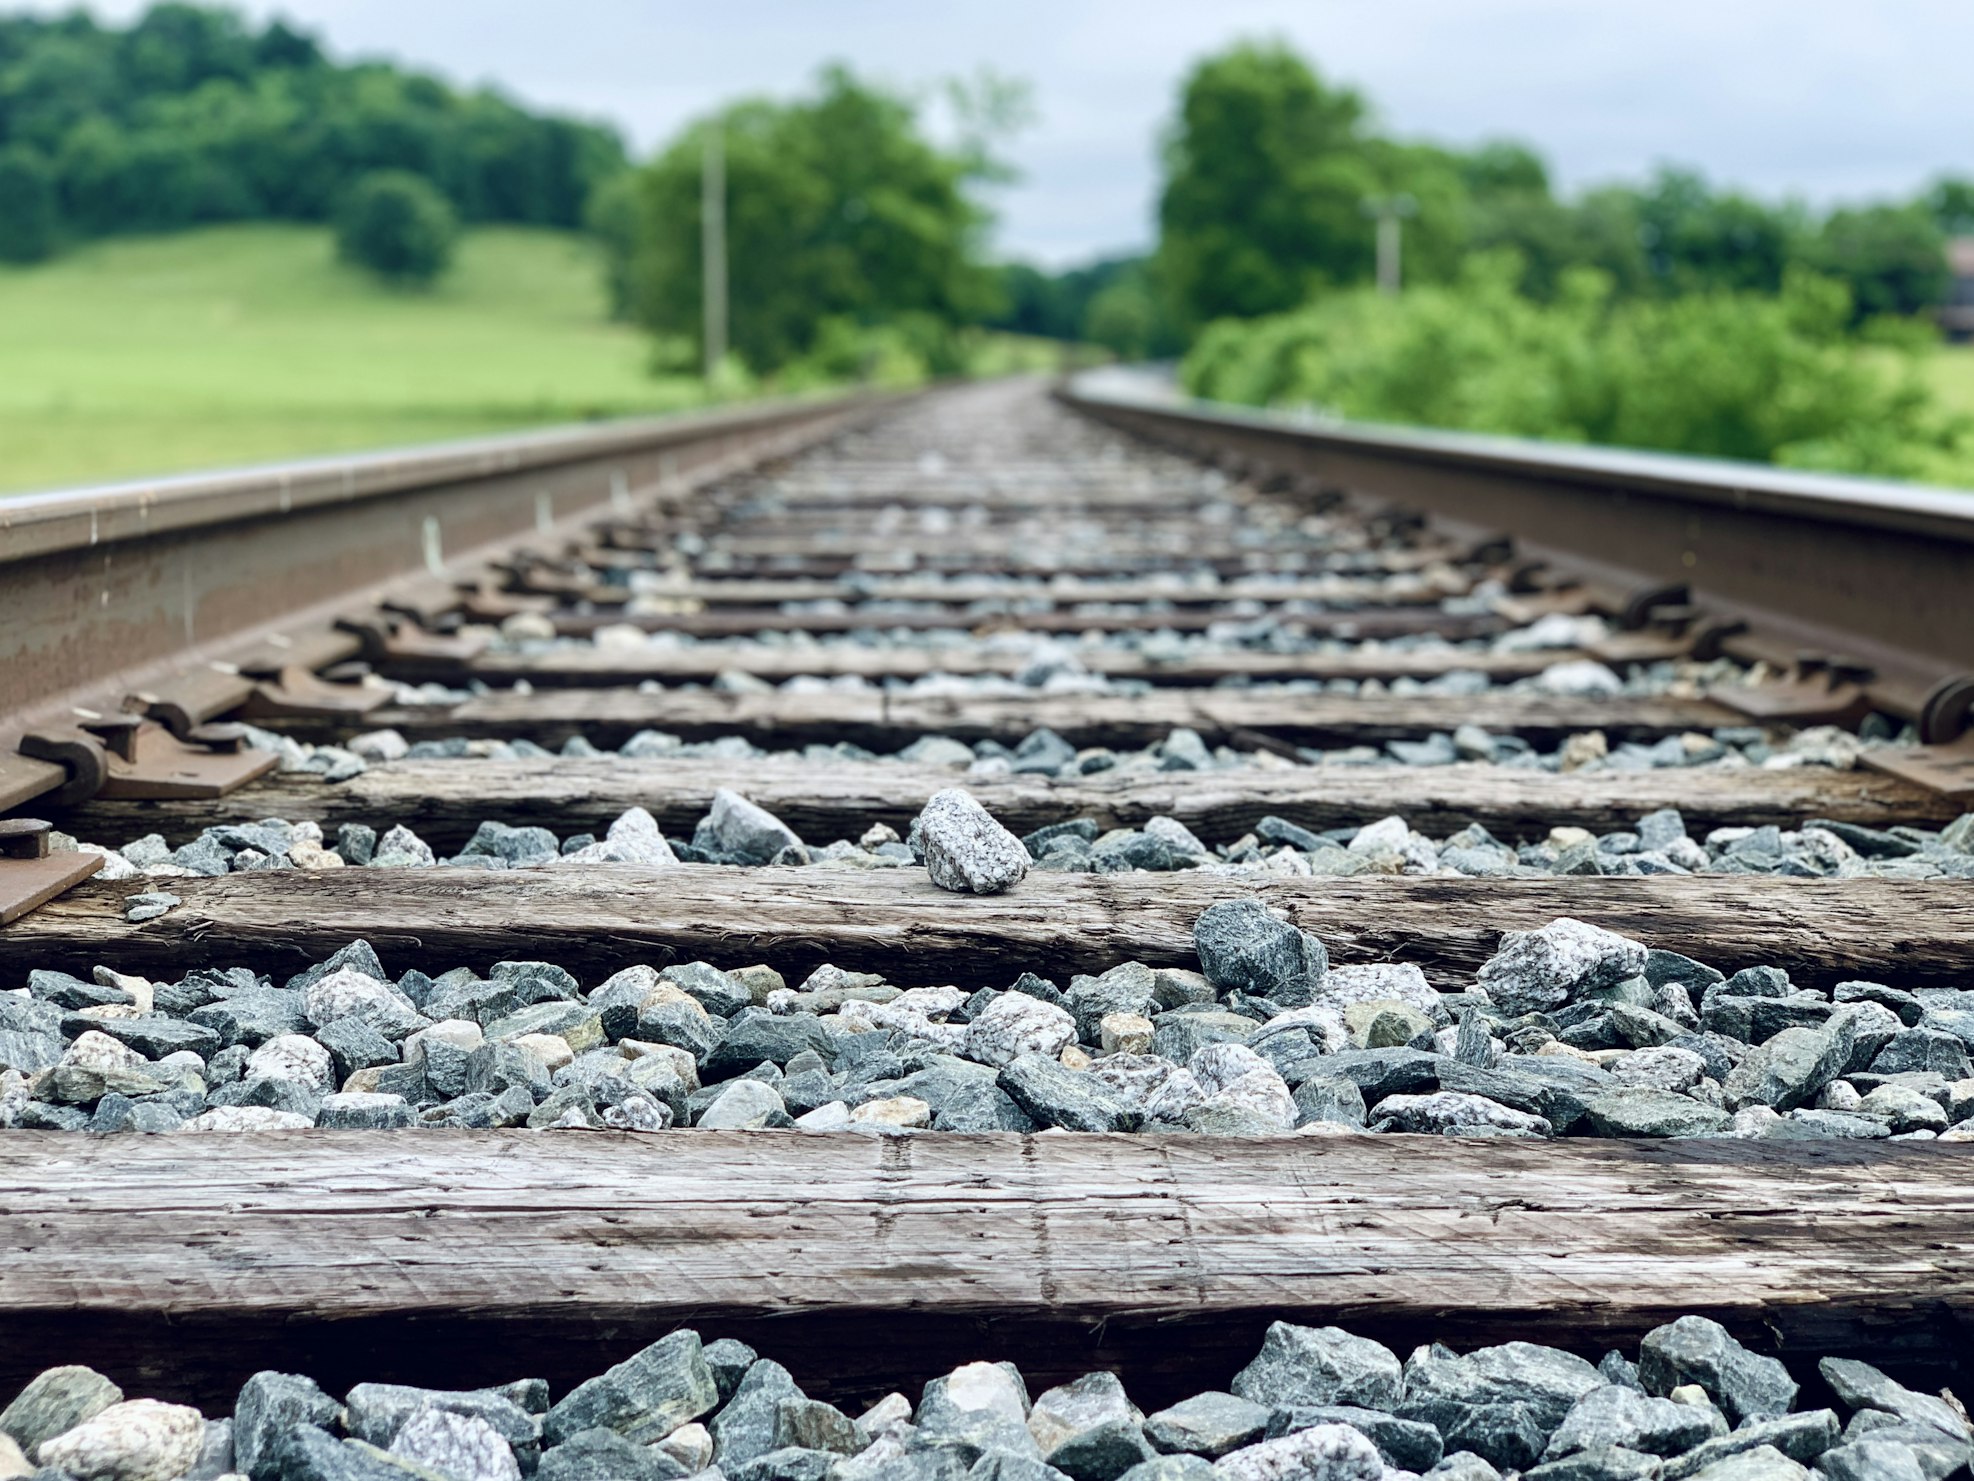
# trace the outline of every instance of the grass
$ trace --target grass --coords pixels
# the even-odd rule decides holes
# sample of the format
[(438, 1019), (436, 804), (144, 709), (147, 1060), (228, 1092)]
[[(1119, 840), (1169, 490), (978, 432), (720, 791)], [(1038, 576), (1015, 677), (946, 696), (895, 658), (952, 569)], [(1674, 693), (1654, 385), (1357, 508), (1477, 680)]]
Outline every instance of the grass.
[(524, 229), (481, 229), (465, 236), (454, 269), (429, 293), (397, 292), (336, 261), (326, 229), (257, 224), (89, 244), (43, 266), (0, 269), (0, 490), (17, 491), (449, 438), (598, 416), (676, 410), (700, 400), (697, 382), (646, 375), (647, 342), (636, 330), (607, 322), (599, 269), (587, 242), (570, 234)]

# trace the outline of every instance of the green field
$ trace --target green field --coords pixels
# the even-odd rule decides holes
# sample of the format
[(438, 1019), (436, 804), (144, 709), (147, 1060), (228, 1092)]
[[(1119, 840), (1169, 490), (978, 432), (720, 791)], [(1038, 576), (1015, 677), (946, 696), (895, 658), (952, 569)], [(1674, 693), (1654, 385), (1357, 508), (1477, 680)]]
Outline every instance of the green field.
[(594, 416), (680, 409), (700, 399), (696, 382), (647, 376), (648, 343), (638, 332), (607, 321), (599, 269), (586, 241), (573, 235), (531, 229), (483, 229), (466, 234), (453, 270), (430, 293), (397, 292), (336, 261), (326, 229), (260, 224), (89, 244), (43, 266), (0, 269), (0, 490), (18, 491), (363, 448), (400, 445)]

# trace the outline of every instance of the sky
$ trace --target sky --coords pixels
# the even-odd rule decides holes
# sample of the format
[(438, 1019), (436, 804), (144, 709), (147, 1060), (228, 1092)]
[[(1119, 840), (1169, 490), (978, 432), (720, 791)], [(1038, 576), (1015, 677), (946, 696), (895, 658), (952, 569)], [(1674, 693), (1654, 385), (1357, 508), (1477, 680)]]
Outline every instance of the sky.
[[(661, 142), (684, 121), (738, 94), (794, 94), (832, 58), (895, 86), (913, 89), (986, 66), (1031, 84), (1038, 120), (1003, 150), (1023, 173), (1020, 183), (997, 193), (1000, 251), (1057, 267), (1151, 242), (1157, 190), (1157, 138), (1189, 62), (1240, 37), (1285, 38), (1334, 79), (1363, 89), (1387, 132), (1459, 146), (1505, 135), (1536, 146), (1563, 187), (1643, 176), (1662, 161), (1693, 165), (1721, 183), (1816, 205), (1911, 193), (1943, 170), (1974, 174), (1974, 89), (1966, 85), (1966, 59), (1974, 54), (1974, 0), (1210, 0), (587, 0), (245, 0), (249, 13), (286, 16), (323, 36), (337, 56), (387, 55), (466, 83), (493, 82), (529, 102), (610, 120), (641, 150)], [(142, 0), (100, 0), (89, 8), (117, 20), (144, 8)]]

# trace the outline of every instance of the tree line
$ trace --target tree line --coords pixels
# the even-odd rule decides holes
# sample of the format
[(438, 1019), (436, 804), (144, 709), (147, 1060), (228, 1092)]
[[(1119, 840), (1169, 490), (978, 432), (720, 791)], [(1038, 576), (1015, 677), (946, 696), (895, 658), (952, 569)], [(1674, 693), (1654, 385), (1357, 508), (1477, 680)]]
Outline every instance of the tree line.
[(434, 199), (461, 220), (578, 227), (597, 186), (627, 168), (622, 141), (607, 127), (531, 111), (491, 90), (460, 91), (433, 77), (381, 62), (333, 63), (312, 36), (278, 20), (257, 29), (227, 9), (168, 2), (153, 7), (125, 28), (103, 25), (82, 11), (54, 18), (0, 16), (0, 259), (37, 261), (72, 241), (122, 232), (171, 230), (210, 223), (258, 220), (328, 221), (344, 209), (357, 183), (378, 172), (413, 182), (425, 217)]

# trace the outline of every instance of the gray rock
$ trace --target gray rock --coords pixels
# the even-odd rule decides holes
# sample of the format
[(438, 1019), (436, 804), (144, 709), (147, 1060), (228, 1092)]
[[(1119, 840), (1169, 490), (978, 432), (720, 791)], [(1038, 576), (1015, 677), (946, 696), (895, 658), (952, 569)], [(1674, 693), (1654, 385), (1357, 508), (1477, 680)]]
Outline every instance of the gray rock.
[(1641, 943), (1569, 917), (1562, 917), (1535, 931), (1507, 931), (1496, 954), (1479, 969), (1478, 980), (1502, 1012), (1515, 1015), (1555, 1008), (1644, 971), (1648, 949)]
[(731, 1338), (722, 1338), (703, 1346), (702, 1359), (713, 1378), (720, 1403), (725, 1403), (737, 1390), (747, 1372), (758, 1359), (758, 1354), (747, 1344)]
[(975, 1362), (926, 1383), (916, 1417), (916, 1429), (910, 1444), (917, 1449), (955, 1448), (970, 1460), (995, 1451), (1040, 1461), (1040, 1450), (1026, 1422), (1029, 1403), (1025, 1384), (1012, 1364)]
[(1405, 1365), (1403, 1401), (1394, 1407), (1400, 1417), (1434, 1425), (1450, 1448), (1471, 1450), (1496, 1466), (1526, 1468), (1541, 1458), (1552, 1435), (1584, 1393), (1605, 1385), (1602, 1377), (1589, 1362), (1560, 1350), (1515, 1342), (1460, 1356), (1438, 1346), (1417, 1350)]
[(1654, 1398), (1629, 1387), (1614, 1385), (1590, 1390), (1578, 1400), (1548, 1443), (1546, 1454), (1552, 1460), (1578, 1451), (1617, 1446), (1658, 1456), (1680, 1454), (1725, 1431), (1717, 1417), (1707, 1410), (1661, 1398)]
[[(1416, 1093), (1436, 1088), (1442, 1067), (1455, 1062), (1446, 1056), (1409, 1047), (1371, 1050), (1348, 1050), (1309, 1061), (1313, 1072), (1325, 1077), (1345, 1079), (1358, 1086), (1367, 1104), (1373, 1106), (1388, 1095)], [(1284, 1074), (1293, 1082), (1297, 1077)]]
[(692, 842), (693, 847), (729, 863), (765, 866), (784, 848), (801, 845), (798, 836), (775, 816), (732, 791), (722, 788), (715, 792), (710, 811), (697, 825)]
[(190, 1015), (191, 1022), (215, 1032), (224, 1048), (242, 1044), (250, 1049), (280, 1035), (311, 1032), (300, 992), (257, 987), (196, 1009)]
[(1913, 1448), (1902, 1443), (1873, 1436), (1867, 1436), (1824, 1453), (1818, 1460), (1817, 1474), (1828, 1481), (1932, 1481)]
[(1135, 1131), (1144, 1120), (1142, 1111), (1126, 1096), (1089, 1073), (1070, 1070), (1055, 1059), (1028, 1052), (1000, 1068), (996, 1084), (1021, 1110), (1041, 1125), (1080, 1131)]
[(841, 1458), (833, 1452), (810, 1450), (797, 1447), (782, 1447), (731, 1467), (721, 1467), (728, 1481), (824, 1481)]
[(515, 1456), (500, 1433), (483, 1418), (429, 1407), (418, 1412), (404, 1425), (388, 1449), (393, 1455), (423, 1465), (457, 1481), (520, 1481), (521, 1470)]
[(1211, 1462), (1196, 1454), (1183, 1453), (1157, 1456), (1132, 1467), (1121, 1476), (1117, 1481), (1215, 1481), (1219, 1474)]
[(1726, 1126), (1730, 1118), (1727, 1113), (1676, 1093), (1640, 1087), (1623, 1087), (1598, 1094), (1585, 1102), (1586, 1119), (1591, 1130), (1598, 1135), (1617, 1137), (1684, 1137), (1712, 1135)]
[(1806, 1468), (1771, 1447), (1760, 1446), (1714, 1462), (1691, 1474), (1695, 1481), (1808, 1481), (1810, 1474)]
[(1407, 1471), (1427, 1471), (1442, 1459), (1443, 1446), (1439, 1432), (1429, 1425), (1402, 1419), (1378, 1410), (1344, 1405), (1284, 1408), (1273, 1412), (1267, 1432), (1270, 1438), (1319, 1425), (1340, 1424), (1355, 1429), (1373, 1443), (1386, 1463)]
[(349, 1130), (397, 1130), (416, 1125), (417, 1118), (411, 1106), (400, 1096), (392, 1094), (354, 1092), (333, 1094), (324, 1098), (316, 1115), (316, 1125), (326, 1129)]
[(719, 1399), (696, 1332), (682, 1328), (597, 1377), (580, 1385), (549, 1410), (543, 1421), (543, 1439), (551, 1446), (580, 1431), (600, 1427), (614, 1430), (635, 1443), (649, 1444), (712, 1409)]
[(283, 1474), (283, 1467), (272, 1454), (276, 1441), (285, 1434), (314, 1427), (318, 1429), (336, 1424), (342, 1408), (309, 1378), (265, 1370), (250, 1376), (237, 1395), (233, 1419), (234, 1463), (255, 1481)]
[(1148, 1417), (1144, 1426), (1146, 1436), (1159, 1451), (1198, 1455), (1213, 1459), (1262, 1437), (1273, 1412), (1268, 1406), (1228, 1393), (1209, 1391), (1192, 1397)]
[(728, 1130), (745, 1130), (791, 1126), (793, 1122), (781, 1097), (772, 1085), (753, 1079), (737, 1079), (728, 1083), (702, 1111), (695, 1124), (703, 1129)]
[(765, 1009), (748, 1006), (737, 1012), (702, 1067), (706, 1080), (713, 1081), (742, 1074), (767, 1061), (783, 1067), (797, 1055), (809, 1050), (827, 1058), (834, 1046), (834, 1037), (820, 1017), (810, 1013), (772, 1014)]
[(1523, 1481), (1655, 1481), (1660, 1471), (1660, 1461), (1656, 1456), (1617, 1446), (1602, 1446), (1539, 1465), (1523, 1474)]
[[(653, 1446), (635, 1443), (613, 1430), (597, 1427), (575, 1433), (545, 1453), (536, 1475), (536, 1481), (675, 1481), (686, 1473), (677, 1462)], [(717, 1471), (710, 1471), (708, 1477), (720, 1475)]]
[(1049, 1464), (1075, 1481), (1112, 1481), (1137, 1465), (1154, 1458), (1156, 1453), (1138, 1425), (1127, 1419), (1109, 1419), (1078, 1431), (1060, 1442), (1047, 1456)]
[(775, 1449), (796, 1448), (813, 1451), (827, 1451), (842, 1455), (853, 1455), (864, 1449), (868, 1439), (853, 1420), (832, 1405), (803, 1397), (785, 1398), (776, 1405), (774, 1420)]
[(1318, 939), (1272, 917), (1257, 900), (1234, 900), (1211, 905), (1194, 923), (1194, 941), (1205, 975), (1213, 986), (1224, 992), (1237, 991), (1269, 999), (1289, 1007), (1311, 1003), (1328, 969), (1328, 951)]
[(218, 1481), (221, 1477), (236, 1473), (233, 1452), (231, 1418), (207, 1421), (203, 1432), (199, 1454), (183, 1481)]
[(1949, 1080), (1963, 1079), (1974, 1073), (1967, 1046), (1958, 1036), (1943, 1029), (1922, 1026), (1901, 1030), (1877, 1054), (1871, 1064), (1872, 1071), (1879, 1074), (1924, 1071), (1939, 1073)]
[(257, 1481), (456, 1481), (451, 1477), (409, 1459), (397, 1457), (359, 1440), (339, 1440), (321, 1428), (306, 1423), (290, 1426), (274, 1436), (261, 1468), (248, 1473)]
[(1447, 1456), (1427, 1474), (1434, 1481), (1501, 1481), (1501, 1473), (1483, 1458), (1470, 1451), (1458, 1451)]
[(1819, 1371), (1841, 1402), (1853, 1409), (1885, 1411), (1909, 1422), (1930, 1426), (1955, 1439), (1967, 1442), (1971, 1437), (1968, 1422), (1960, 1412), (1940, 1398), (1906, 1388), (1872, 1366), (1854, 1359), (1825, 1358), (1819, 1362)]
[(1342, 1077), (1313, 1076), (1296, 1087), (1292, 1095), (1298, 1114), (1298, 1125), (1330, 1123), (1362, 1127), (1366, 1122), (1367, 1112), (1364, 1093), (1351, 1081)]
[(1396, 1356), (1382, 1345), (1334, 1327), (1310, 1328), (1277, 1321), (1269, 1326), (1259, 1355), (1233, 1379), (1232, 1390), (1239, 1397), (1277, 1409), (1299, 1406), (1345, 1405), (1390, 1411), (1397, 1405), (1402, 1385), (1402, 1368)]
[(1515, 1109), (1479, 1095), (1443, 1090), (1426, 1095), (1389, 1095), (1378, 1104), (1371, 1126), (1372, 1131), (1437, 1135), (1492, 1134), (1545, 1138), (1553, 1135), (1551, 1124), (1545, 1118)]
[(42, 1442), (68, 1431), (123, 1400), (123, 1391), (106, 1377), (85, 1366), (73, 1365), (45, 1369), (29, 1382), (0, 1414), (0, 1432), (11, 1437), (30, 1458)]
[(1700, 1316), (1685, 1316), (1648, 1334), (1640, 1346), (1639, 1377), (1648, 1394), (1665, 1395), (1683, 1384), (1698, 1383), (1733, 1423), (1777, 1417), (1788, 1412), (1799, 1389), (1780, 1361), (1751, 1352), (1718, 1323)]
[(780, 1434), (780, 1406), (786, 1401), (802, 1402), (806, 1398), (785, 1367), (770, 1360), (758, 1360), (751, 1365), (735, 1391), (710, 1424), (716, 1463), (731, 1476), (734, 1467), (775, 1450), (785, 1443)]
[(928, 800), (912, 831), (934, 885), (957, 893), (994, 894), (1009, 890), (1025, 876), (1031, 860), (1027, 850), (1013, 834), (1000, 825), (970, 793), (955, 787), (937, 792)]

